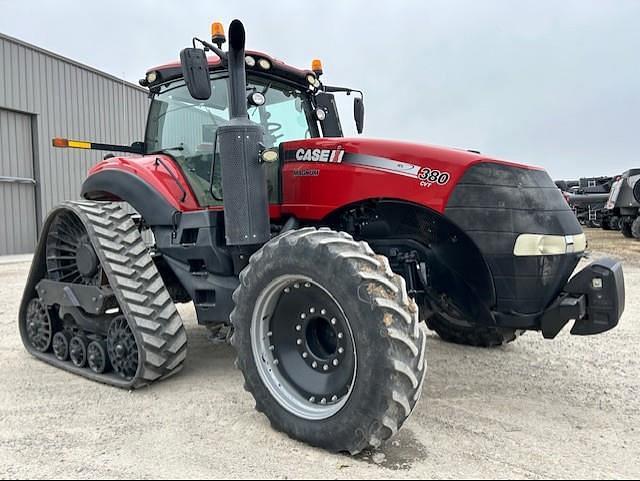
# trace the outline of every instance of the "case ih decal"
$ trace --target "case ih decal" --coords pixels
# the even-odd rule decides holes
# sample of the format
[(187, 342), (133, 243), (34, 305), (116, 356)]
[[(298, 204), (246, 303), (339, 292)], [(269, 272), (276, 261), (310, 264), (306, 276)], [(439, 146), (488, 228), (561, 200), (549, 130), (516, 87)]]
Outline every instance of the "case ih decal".
[[(289, 162), (308, 162), (339, 163), (362, 167), (412, 178), (418, 179), (422, 187), (430, 187), (434, 184), (442, 186), (448, 184), (452, 175), (448, 172), (386, 158), (352, 153), (347, 153), (342, 149), (301, 149), (286, 151), (285, 160)], [(293, 176), (301, 176), (296, 171)]]
[(330, 150), (328, 149), (299, 149), (295, 151), (295, 160), (298, 161), (314, 162), (335, 163), (341, 163), (345, 152), (341, 149)]

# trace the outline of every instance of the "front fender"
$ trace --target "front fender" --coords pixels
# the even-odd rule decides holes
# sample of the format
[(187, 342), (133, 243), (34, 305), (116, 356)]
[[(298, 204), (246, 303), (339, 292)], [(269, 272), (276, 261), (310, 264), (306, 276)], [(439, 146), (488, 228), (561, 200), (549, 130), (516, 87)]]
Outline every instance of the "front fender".
[(90, 175), (82, 185), (81, 196), (85, 199), (99, 201), (120, 201), (129, 203), (143, 218), (146, 223), (151, 226), (166, 225), (173, 225), (176, 210), (161, 194), (150, 185), (139, 177), (126, 171), (111, 169), (106, 169)]

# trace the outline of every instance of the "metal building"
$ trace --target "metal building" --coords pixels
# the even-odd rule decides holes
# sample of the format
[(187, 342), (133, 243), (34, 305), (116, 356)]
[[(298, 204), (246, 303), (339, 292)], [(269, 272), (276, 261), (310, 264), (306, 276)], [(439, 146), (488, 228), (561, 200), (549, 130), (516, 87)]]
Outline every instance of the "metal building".
[(143, 139), (148, 99), (144, 89), (92, 68), (0, 33), (0, 256), (34, 252), (39, 228), (48, 211), (64, 199), (78, 199), (80, 186), (89, 168), (99, 160), (103, 154), (99, 152), (52, 148), (50, 140), (54, 137), (64, 137), (116, 144), (129, 144)]

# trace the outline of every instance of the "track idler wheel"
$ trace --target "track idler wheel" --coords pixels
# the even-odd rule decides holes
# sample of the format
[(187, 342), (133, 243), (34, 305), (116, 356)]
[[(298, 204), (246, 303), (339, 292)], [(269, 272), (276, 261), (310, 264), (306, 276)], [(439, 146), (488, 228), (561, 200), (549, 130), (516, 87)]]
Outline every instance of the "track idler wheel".
[(26, 328), (27, 338), (31, 346), (36, 350), (43, 353), (48, 351), (51, 346), (53, 331), (51, 322), (46, 307), (41, 300), (36, 298), (30, 302), (27, 309)]
[(103, 374), (109, 369), (109, 360), (107, 352), (106, 343), (99, 341), (92, 341), (87, 348), (88, 362), (89, 368), (94, 372), (98, 374)]
[(80, 336), (74, 336), (71, 340), (69, 344), (69, 356), (72, 363), (77, 367), (81, 368), (86, 366), (87, 362), (87, 343), (85, 338)]
[(69, 354), (70, 350), (69, 347), (70, 341), (72, 336), (68, 333), (64, 331), (60, 331), (54, 335), (52, 343), (53, 351), (55, 358), (60, 361), (64, 362), (69, 360)]
[(138, 347), (135, 338), (127, 321), (123, 316), (118, 316), (110, 325), (107, 337), (107, 348), (110, 360), (115, 372), (124, 379), (129, 380), (133, 378), (136, 374), (138, 369), (139, 357)]

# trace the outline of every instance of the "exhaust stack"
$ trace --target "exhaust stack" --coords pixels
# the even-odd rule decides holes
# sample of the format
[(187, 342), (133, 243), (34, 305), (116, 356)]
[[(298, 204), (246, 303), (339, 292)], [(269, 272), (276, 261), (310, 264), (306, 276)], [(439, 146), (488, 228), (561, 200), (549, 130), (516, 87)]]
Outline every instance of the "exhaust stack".
[(226, 241), (229, 246), (255, 246), (265, 244), (270, 238), (269, 205), (265, 172), (259, 158), (264, 134), (261, 126), (249, 120), (247, 110), (247, 100), (245, 58), (245, 31), (242, 23), (238, 20), (234, 20), (229, 27), (229, 49), (227, 53), (229, 76), (228, 84), (230, 113), (231, 118), (228, 124), (218, 127), (218, 142), (222, 167), (222, 183), (224, 202)]

